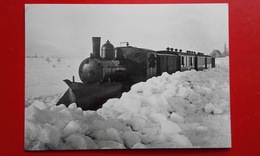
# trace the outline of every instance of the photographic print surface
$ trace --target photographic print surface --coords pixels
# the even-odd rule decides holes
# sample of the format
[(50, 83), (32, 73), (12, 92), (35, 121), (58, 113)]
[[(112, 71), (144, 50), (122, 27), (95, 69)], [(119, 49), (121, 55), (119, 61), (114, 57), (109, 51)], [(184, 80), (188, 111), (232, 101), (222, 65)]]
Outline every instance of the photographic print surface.
[(231, 148), (230, 111), (228, 19), (228, 4), (151, 4), (147, 5), (133, 4), (126, 5), (112, 4), (103, 5), (83, 4), (72, 5), (66, 4), (26, 4), (25, 9), (25, 122), (25, 150), (60, 150), (117, 149), (163, 149), (190, 148)]

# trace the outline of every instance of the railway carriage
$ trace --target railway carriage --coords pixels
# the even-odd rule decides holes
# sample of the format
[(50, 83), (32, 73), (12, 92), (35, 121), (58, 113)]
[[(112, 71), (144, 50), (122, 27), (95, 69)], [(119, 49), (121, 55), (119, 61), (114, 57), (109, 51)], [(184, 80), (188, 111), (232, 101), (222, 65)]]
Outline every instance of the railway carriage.
[(195, 69), (199, 71), (199, 70), (203, 70), (206, 69), (206, 58), (204, 54), (202, 53), (198, 53), (196, 54), (195, 65)]
[(194, 54), (189, 51), (186, 52), (188, 53), (179, 52), (178, 54), (180, 58), (179, 57), (180, 61), (180, 71), (184, 71), (188, 70), (195, 69), (196, 65), (195, 67), (195, 61), (196, 57), (195, 54)]
[(204, 68), (208, 69), (212, 68), (212, 57), (208, 55), (205, 55), (205, 63), (206, 67)]
[(170, 74), (174, 73), (179, 70), (179, 61), (178, 57), (179, 57), (178, 55), (174, 53), (170, 53), (167, 51), (157, 51), (157, 76), (163, 74), (161, 73), (166, 72)]

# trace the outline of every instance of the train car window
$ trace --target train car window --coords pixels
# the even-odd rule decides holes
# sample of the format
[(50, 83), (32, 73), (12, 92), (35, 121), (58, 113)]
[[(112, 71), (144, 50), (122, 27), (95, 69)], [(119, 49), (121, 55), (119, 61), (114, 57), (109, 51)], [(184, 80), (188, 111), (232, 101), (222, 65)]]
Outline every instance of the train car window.
[(155, 68), (156, 62), (156, 58), (154, 54), (150, 54), (148, 59), (149, 63), (149, 67), (154, 68)]
[(184, 65), (184, 57), (182, 55), (181, 60), (183, 67)]
[(190, 57), (190, 64), (192, 67), (193, 63), (193, 59), (194, 58)]

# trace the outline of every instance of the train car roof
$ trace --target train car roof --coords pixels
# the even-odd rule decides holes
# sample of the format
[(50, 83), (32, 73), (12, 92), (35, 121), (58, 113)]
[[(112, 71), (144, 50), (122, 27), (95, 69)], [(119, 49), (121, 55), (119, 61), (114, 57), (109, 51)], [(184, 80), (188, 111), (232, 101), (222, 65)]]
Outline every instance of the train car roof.
[(128, 49), (134, 49), (148, 52), (156, 52), (153, 50), (145, 48), (141, 48), (129, 46), (124, 46), (122, 47), (117, 47), (115, 48)]
[(206, 57), (211, 57), (213, 56), (202, 54), (204, 53), (195, 53), (195, 54), (183, 52), (170, 51), (164, 50), (160, 50), (162, 51), (156, 51), (157, 54), (169, 54), (181, 56), (183, 55), (187, 56), (191, 56)]
[(156, 51), (157, 54), (161, 54), (165, 55), (169, 54), (167, 55), (173, 55), (177, 56), (179, 55), (175, 52), (162, 50), (163, 51)]
[(179, 56), (180, 55), (186, 55), (193, 56), (197, 56), (197, 54), (187, 53), (181, 52), (177, 52)]
[(162, 54), (170, 54), (179, 55), (177, 56), (184, 55), (195, 56), (198, 54), (194, 54), (182, 52), (171, 51), (163, 50), (161, 51), (156, 51), (157, 53)]
[(168, 55), (166, 54), (179, 56), (183, 55), (190, 56), (196, 56), (209, 57), (213, 57), (209, 55), (205, 55), (202, 53), (197, 53), (195, 54), (183, 52), (169, 51), (165, 50), (161, 50), (157, 51), (145, 48), (141, 48), (129, 46), (125, 46), (121, 47), (117, 47), (115, 48), (128, 49), (133, 49), (144, 52), (154, 52), (158, 54)]
[(193, 54), (191, 53), (177, 52), (178, 55), (183, 55), (196, 56), (201, 57), (199, 56), (204, 57), (211, 57), (213, 56), (207, 55), (206, 55), (203, 53), (197, 53)]

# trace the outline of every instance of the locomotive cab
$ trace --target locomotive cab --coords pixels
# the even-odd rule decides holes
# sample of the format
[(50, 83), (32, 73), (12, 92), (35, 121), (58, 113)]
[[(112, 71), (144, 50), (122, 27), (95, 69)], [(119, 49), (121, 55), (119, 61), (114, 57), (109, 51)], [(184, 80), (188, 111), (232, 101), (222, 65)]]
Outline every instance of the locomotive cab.
[(126, 74), (127, 79), (133, 83), (142, 82), (140, 81), (145, 81), (150, 78), (154, 76), (156, 76), (157, 66), (157, 59), (156, 61), (157, 56), (155, 51), (147, 49), (133, 47), (127, 45), (127, 47), (117, 47), (115, 51), (116, 51), (116, 60), (120, 60), (120, 65), (124, 66), (127, 69)]

